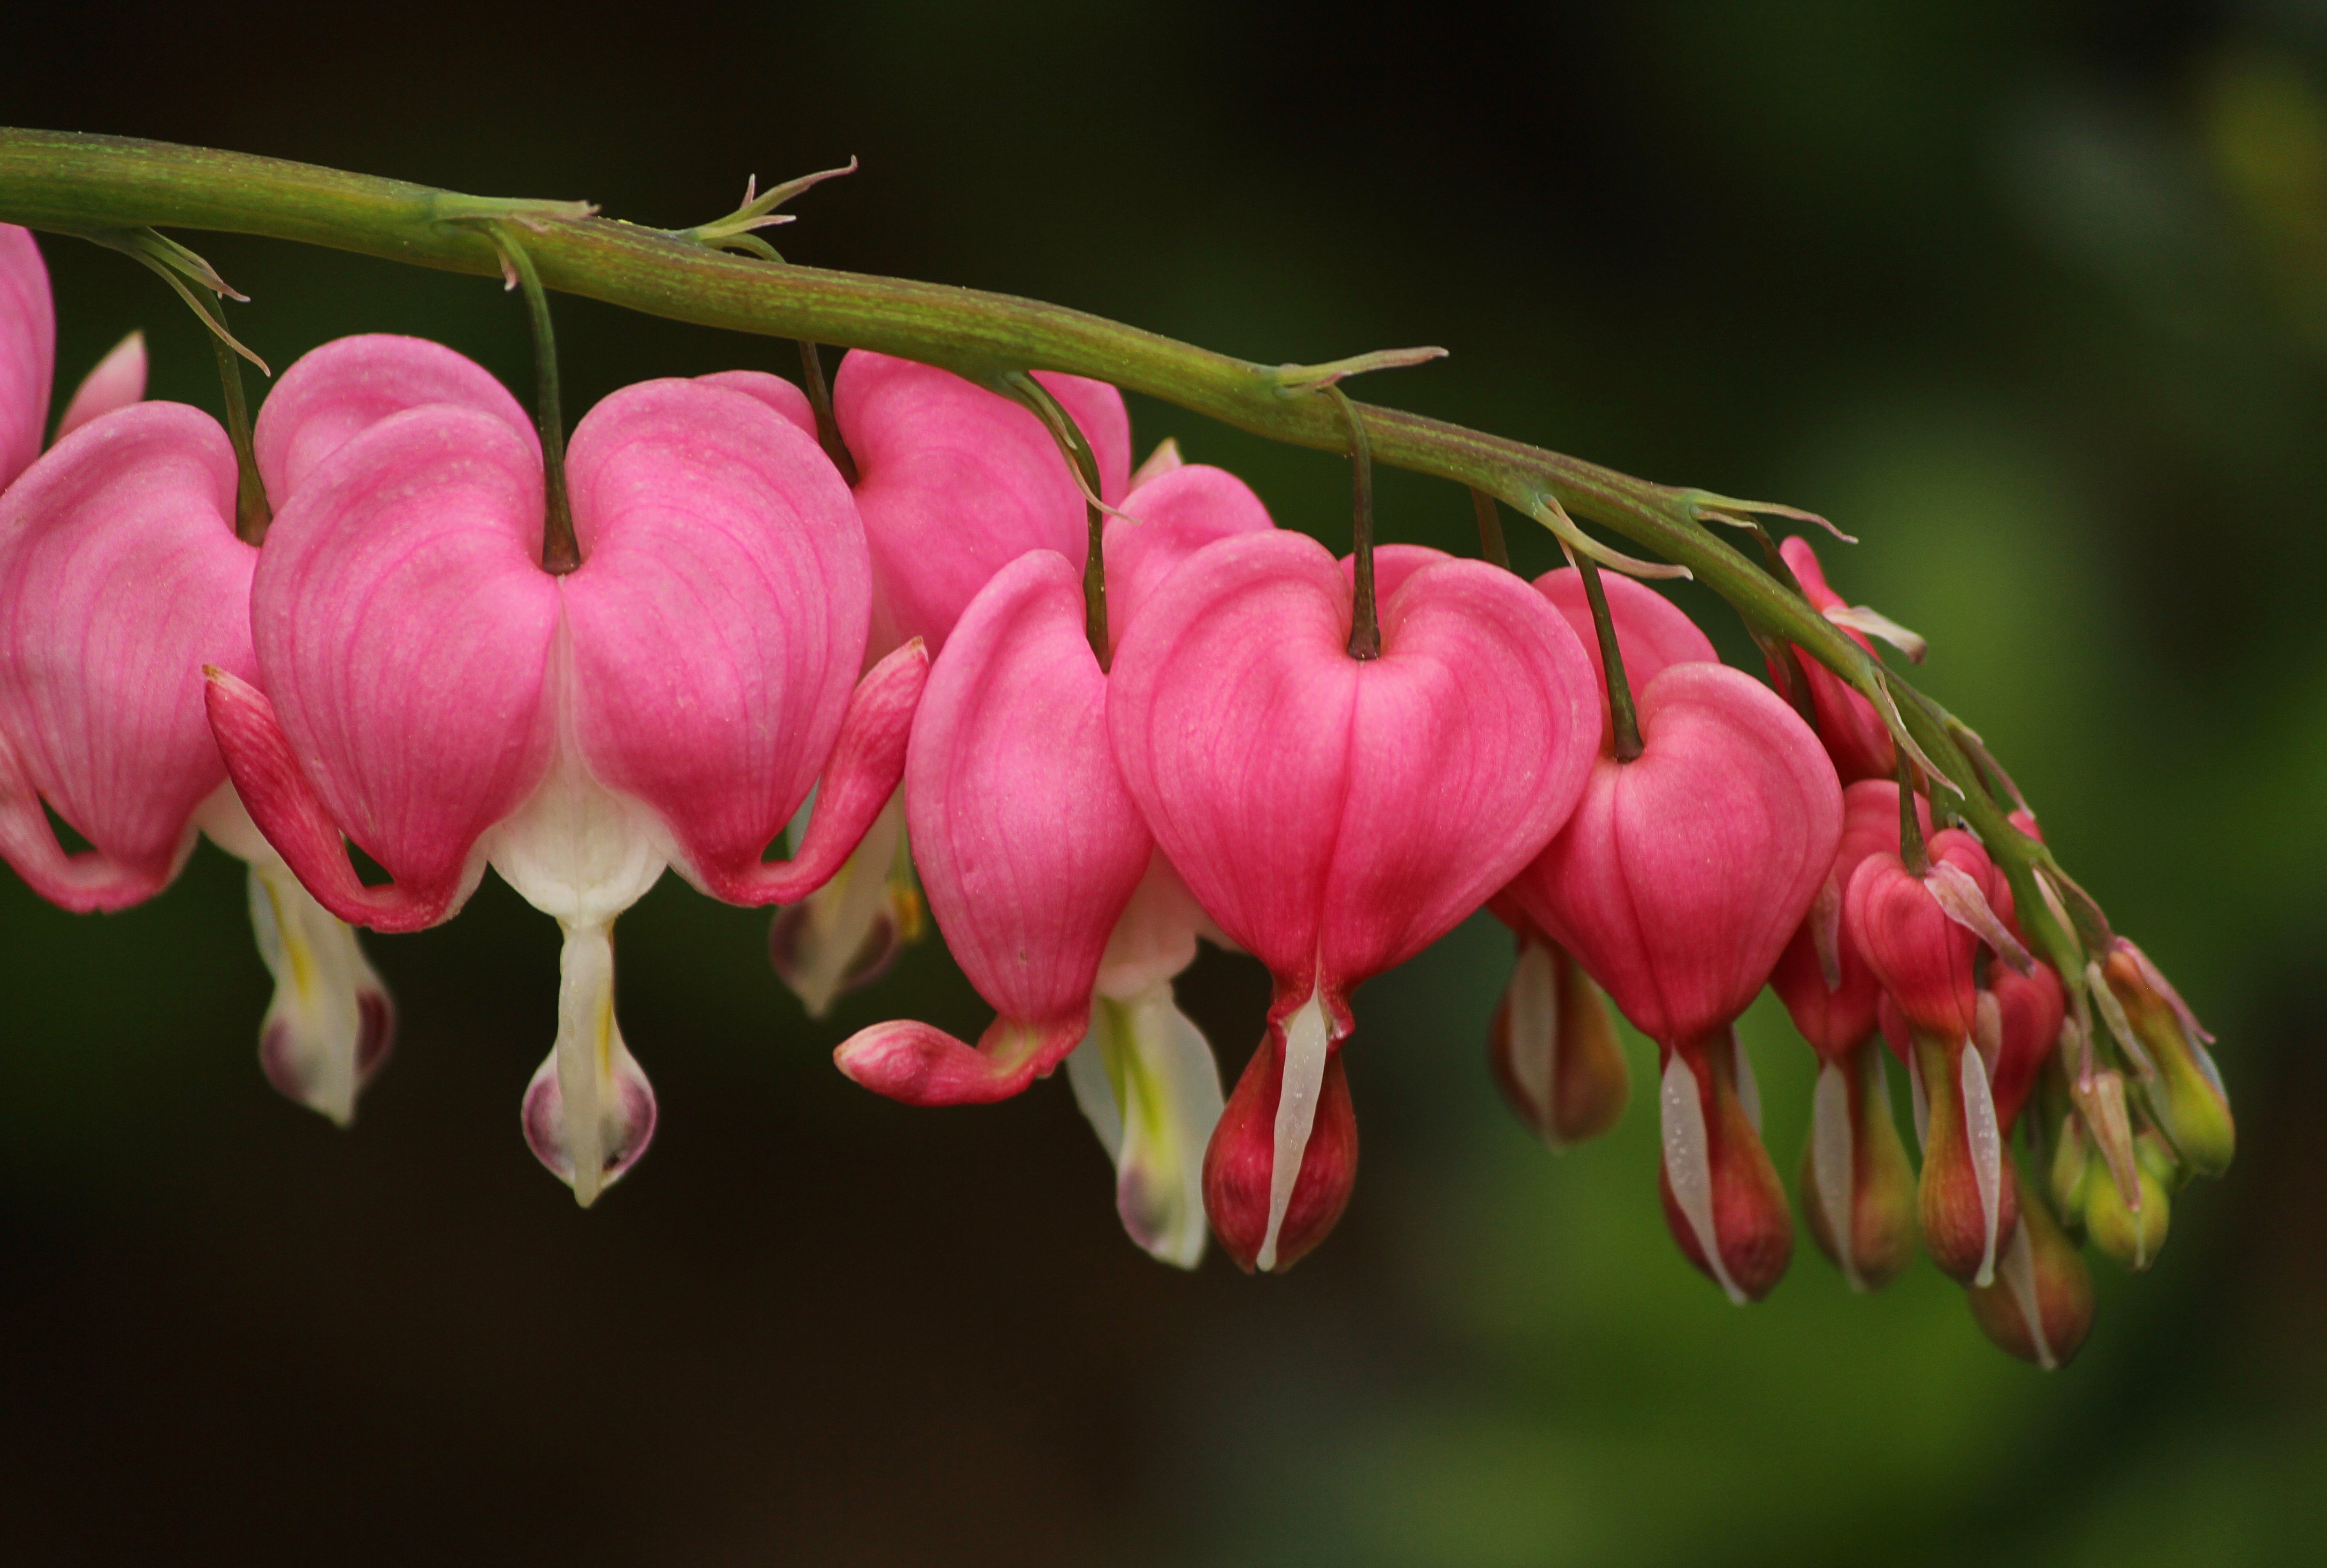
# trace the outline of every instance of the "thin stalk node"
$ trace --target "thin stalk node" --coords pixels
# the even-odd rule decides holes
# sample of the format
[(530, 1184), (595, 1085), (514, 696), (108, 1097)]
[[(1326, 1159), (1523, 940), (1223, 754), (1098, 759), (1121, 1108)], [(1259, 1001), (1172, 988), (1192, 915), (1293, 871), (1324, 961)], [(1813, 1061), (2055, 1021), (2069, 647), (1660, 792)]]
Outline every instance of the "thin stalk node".
[(852, 490), (859, 481), (859, 471), (837, 425), (830, 393), (821, 362), (819, 345), (812, 340), (801, 339), (799, 343), (806, 390), (814, 415), (819, 443)]
[(1587, 555), (1571, 549), (1568, 554), (1583, 582), (1602, 657), (1604, 683), (1612, 723), (1613, 755), (1619, 762), (1631, 762), (1641, 754), (1643, 748), (1636, 707), (1625, 671), (1622, 655), (1598, 565)]
[(1496, 501), (1491, 495), (1474, 486), (1469, 489), (1474, 507), (1481, 539), (1482, 557), (1493, 565), (1509, 569), (1511, 563)]
[(559, 576), (576, 570), (582, 562), (566, 483), (560, 383), (554, 331), (547, 294), (531, 257), (507, 222), (488, 219), (481, 224), (499, 252), (509, 281), (522, 290), (526, 298), (536, 353), (537, 375), (537, 421), (544, 461), (545, 513), (541, 562), (544, 571)]
[(1000, 378), (999, 390), (1033, 411), (1051, 434), (1084, 496), (1087, 513), (1087, 551), (1083, 583), (1087, 639), (1102, 673), (1111, 667), (1110, 635), (1107, 602), (1104, 556), (1104, 520), (1110, 509), (1100, 498), (1101, 481), (1095, 452), (1066, 408), (1028, 371), (1012, 371)]
[(1351, 631), (1347, 649), (1351, 658), (1367, 661), (1379, 657), (1381, 650), (1374, 556), (1374, 488), (1370, 447), (1362, 417), (1336, 381), (1325, 381), (1320, 388), (1335, 403), (1348, 426), (1353, 474), (1353, 539), (1354, 590)]

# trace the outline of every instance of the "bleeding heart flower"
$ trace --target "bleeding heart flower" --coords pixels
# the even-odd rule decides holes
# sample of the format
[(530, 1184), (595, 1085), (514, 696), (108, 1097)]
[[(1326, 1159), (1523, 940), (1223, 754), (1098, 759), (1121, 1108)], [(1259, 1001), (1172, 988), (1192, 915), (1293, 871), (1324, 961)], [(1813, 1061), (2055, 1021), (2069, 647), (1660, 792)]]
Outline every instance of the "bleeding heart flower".
[[(39, 455), (51, 394), (54, 344), (53, 306), (45, 266), (32, 233), (17, 226), (0, 224), (0, 490), (5, 490)], [(132, 332), (105, 356), (83, 380), (60, 420), (55, 437), (60, 442), (96, 416), (142, 399), (147, 373), (143, 333)]]
[(1715, 664), (1673, 663), (1638, 691), (1642, 753), (1629, 762), (1602, 752), (1574, 817), (1512, 887), (1512, 894), (1546, 931), (1573, 952), (1631, 1021), (1658, 1041), (1662, 1057), (1663, 1187), (1668, 1219), (1684, 1252), (1738, 1302), (1760, 1299), (1782, 1274), (1791, 1255), (1791, 1226), (1781, 1188), (1758, 1137), (1752, 1076), (1732, 1027), (1763, 984), (1831, 865), (1842, 825), (1841, 790), (1817, 738), (1783, 701), (1749, 677)]
[[(1881, 988), (1842, 920), (1845, 891), (1859, 863), (1874, 853), (1897, 854), (1900, 844), (1899, 791), (1890, 780), (1863, 779), (1844, 789), (1844, 826), (1834, 861), (1808, 912), (1771, 973), (1771, 983), (1821, 1062), (1799, 1185), (1814, 1238), (1856, 1290), (1878, 1288), (1903, 1270), (1915, 1250), (1914, 1179), (1893, 1121), (1883, 1052), (1874, 1046)], [(1914, 803), (1923, 833), (1931, 831), (1928, 807), (1919, 796)]]
[[(856, 350), (843, 359), (834, 387), (834, 417), (856, 471), (853, 488), (872, 561), (874, 591), (868, 663), (916, 635), (936, 658), (970, 601), (999, 570), (1031, 549), (1051, 549), (1081, 571), (1088, 548), (1085, 501), (1048, 428), (1024, 406), (943, 369)], [(771, 929), (771, 962), (813, 1016), (822, 1016), (839, 994), (877, 977), (920, 913), (910, 858), (899, 845), (905, 817), (894, 804), (839, 873), (806, 902), (780, 912)], [(1118, 391), (1105, 383), (1040, 371), (1035, 378), (1074, 418), (1098, 459), (1103, 499), (1123, 501), (1129, 460), (1129, 421)], [(786, 415), (813, 435), (814, 420), (806, 399), (787, 383), (773, 383), (790, 396)]]
[[(490, 863), (565, 931), (557, 1041), (527, 1094), (523, 1122), (536, 1153), (588, 1204), (640, 1154), (653, 1130), (654, 1099), (613, 1019), (611, 925), (669, 865), (713, 897), (750, 905), (802, 897), (841, 864), (894, 787), (927, 660), (909, 643), (858, 683), (871, 593), (861, 527), (838, 475), (810, 438), (730, 377), (718, 385), (659, 380), (629, 387), (603, 401), (575, 429), (566, 468), (582, 565), (560, 577), (540, 567), (544, 501), (538, 451), (520, 424), (467, 407), (433, 405), (382, 419), (321, 462), (280, 512), (253, 585), (251, 620), (262, 692), (222, 669), (210, 682), (210, 722), (250, 812), (317, 899), (342, 919), (395, 931), (430, 926), (454, 914)], [(824, 787), (799, 855), (777, 864), (761, 859), (822, 769)], [(390, 874), (387, 884), (360, 882), (341, 844), (342, 831)]]
[[(249, 585), (261, 552), (235, 537), (237, 463), (227, 435), (209, 415), (181, 405), (143, 402), (89, 420), (37, 463), (0, 500), (0, 850), (41, 894), (70, 910), (117, 910), (160, 892), (182, 865), (199, 827), (250, 865), (250, 903), (260, 949), (278, 985), (262, 1029), (261, 1062), (285, 1093), (344, 1123), (360, 1087), (389, 1050), (394, 1009), (350, 930), (318, 908), (244, 814), (204, 715), (202, 666), (253, 677)], [(528, 428), (513, 400), (486, 372), (447, 349), (407, 338), (341, 339), (292, 365), (260, 415), (254, 440), (265, 484), (277, 502), (294, 502), (315, 462), (369, 423), (416, 404), (462, 404)], [(44, 798), (93, 848), (66, 855), (42, 816)]]
[[(1208, 1047), (1171, 1002), (1170, 979), (1192, 958), (1199, 912), (1154, 845), (1118, 774), (1106, 723), (1108, 680), (1086, 639), (1080, 572), (1058, 553), (1037, 549), (1002, 569), (971, 602), (937, 662), (913, 730), (904, 787), (908, 822), (934, 914), (958, 964), (998, 1014), (977, 1049), (918, 1021), (897, 1021), (859, 1031), (835, 1053), (844, 1072), (875, 1090), (914, 1104), (959, 1104), (1011, 1097), (1079, 1048), (1108, 1093), (1078, 1089), (1118, 1169), (1118, 1205), (1135, 1240), (1166, 1260), (1192, 1265), (1203, 1244), (1199, 1208), (1180, 1201), (1220, 1101)], [(1182, 466), (1142, 484), (1107, 530), (1111, 628), (1130, 623), (1179, 563), (1213, 539), (1272, 526), (1252, 492), (1221, 470)]]
[[(1796, 661), (1807, 677), (1820, 735), (1841, 780), (1846, 784), (1864, 779), (1888, 779), (1895, 772), (1895, 749), (1888, 728), (1871, 703), (1818, 659), (1797, 654)], [(1827, 586), (1815, 552), (1808, 541), (1798, 536), (1786, 538), (1780, 546), (1783, 559), (1795, 574), (1810, 605), (1838, 624), (1844, 634), (1871, 653), (1874, 646), (1857, 628), (1853, 609)]]
[(1354, 1171), (1355, 1133), (1337, 1048), (1351, 1029), (1349, 990), (1442, 936), (1526, 863), (1565, 817), (1588, 767), (1595, 727), (1589, 662), (1557, 614), (1516, 577), (1480, 563), (1439, 559), (1417, 564), (1381, 596), (1379, 658), (1350, 658), (1351, 593), (1341, 565), (1305, 536), (1275, 532), (1225, 539), (1193, 555), (1152, 596), (1124, 639), (1108, 693), (1108, 721), (1124, 780), (1170, 862), (1227, 937), (1267, 964), (1276, 983), (1267, 1036), (1232, 1095), (1205, 1156), (1205, 1199), (1215, 1233), (1244, 1267), (1287, 1265), (1321, 1239), (1345, 1205)]
[(2002, 880), (1976, 838), (1950, 828), (1930, 836), (1927, 847), (1929, 870), (1918, 876), (1892, 852), (1869, 854), (1852, 874), (1846, 897), (1845, 929), (1912, 1036), (1924, 1159), (1918, 1208), (1927, 1251), (1944, 1273), (1983, 1287), (1992, 1282), (1998, 1247), (2013, 1235), (2016, 1200), (1986, 1058), (1972, 1046), (1979, 1013), (1973, 963), (1983, 942), (2023, 972), (2033, 966), (2027, 952), (2008, 931), (1992, 901)]

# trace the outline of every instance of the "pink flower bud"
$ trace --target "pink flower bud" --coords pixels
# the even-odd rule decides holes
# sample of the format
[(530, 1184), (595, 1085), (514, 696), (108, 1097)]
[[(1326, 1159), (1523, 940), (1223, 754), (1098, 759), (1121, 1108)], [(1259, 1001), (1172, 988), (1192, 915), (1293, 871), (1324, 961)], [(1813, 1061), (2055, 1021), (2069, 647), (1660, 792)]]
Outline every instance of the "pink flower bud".
[[(1846, 891), (1859, 863), (1878, 852), (1896, 855), (1900, 844), (1900, 812), (1897, 784), (1886, 779), (1862, 779), (1843, 790), (1844, 825), (1834, 860), (1802, 922), (1778, 959), (1770, 979), (1799, 1031), (1824, 1061), (1835, 1061), (1854, 1051), (1875, 1035), (1880, 985), (1853, 939), (1843, 918)], [(1918, 797), (1916, 807), (1925, 831), (1930, 830), (1928, 806)]]
[(1968, 1038), (1975, 1022), (1976, 1003), (1973, 962), (1981, 939), (1967, 911), (1975, 901), (1984, 910), (1996, 877), (1983, 847), (1967, 833), (1949, 828), (1926, 841), (1931, 871), (1922, 877), (1909, 872), (1895, 852), (1877, 852), (1861, 861), (1846, 891), (1844, 922), (1850, 941), (1912, 1029), (1937, 1034)]
[(2199, 1174), (2219, 1176), (2227, 1170), (2235, 1151), (2235, 1123), (2224, 1086), (2208, 1047), (2213, 1039), (2160, 970), (2128, 939), (2118, 938), (2103, 967), (2106, 982), (2155, 1072), (2146, 1085), (2148, 1101), (2182, 1158)]
[(0, 224), (0, 491), (5, 491), (39, 454), (51, 394), (54, 347), (54, 317), (46, 267), (32, 233), (18, 226)]
[(1707, 663), (1674, 663), (1638, 693), (1642, 755), (1628, 763), (1601, 752), (1582, 801), (1566, 826), (1510, 890), (1537, 925), (1573, 953), (1621, 1010), (1662, 1048), (1667, 1211), (1686, 1252), (1739, 1300), (1755, 1298), (1773, 1284), (1790, 1251), (1790, 1227), (1782, 1191), (1749, 1118), (1737, 1110), (1730, 1025), (1759, 991), (1833, 863), (1844, 819), (1841, 789), (1816, 738), (1783, 700), (1744, 674)]
[[(1840, 779), (1846, 783), (1890, 778), (1895, 770), (1895, 747), (1887, 727), (1870, 702), (1819, 661), (1807, 655), (1795, 655), (1807, 677), (1821, 737)], [(1846, 602), (1828, 588), (1815, 553), (1808, 540), (1796, 535), (1782, 541), (1780, 553), (1797, 576), (1810, 604), (1821, 612), (1846, 608)], [(1872, 642), (1855, 629), (1842, 627), (1843, 634), (1872, 653)]]
[(2007, 1134), (2013, 1129), (2045, 1062), (2051, 1057), (2059, 1039), (2066, 1008), (2065, 992), (2051, 966), (2040, 964), (2025, 976), (1997, 962), (1989, 967), (1988, 987), (1997, 1016), (1995, 1040), (1979, 1039), (1983, 1055), (1993, 1050), (1990, 1071), (1993, 1101), (1999, 1126)]
[[(1166, 855), (1203, 909), (1235, 943), (1264, 960), (1276, 978), (1266, 1064), (1248, 1069), (1237, 1096), (1267, 1096), (1276, 1111), (1248, 1106), (1237, 1128), (1225, 1117), (1206, 1167), (1215, 1228), (1265, 1270), (1277, 1262), (1333, 1050), (1350, 1028), (1345, 996), (1363, 978), (1402, 961), (1453, 927), (1536, 854), (1575, 803), (1596, 734), (1588, 661), (1560, 618), (1520, 581), (1481, 563), (1434, 558), (1416, 565), (1381, 598), (1382, 654), (1367, 661), (1348, 655), (1352, 596), (1341, 566), (1313, 539), (1275, 531), (1226, 538), (1192, 555), (1156, 591), (1124, 639), (1109, 685), (1108, 718), (1122, 776)], [(1267, 1153), (1266, 1212), (1256, 1236), (1245, 1223), (1255, 1160)], [(1236, 1143), (1266, 1125), (1275, 1141), (1266, 1152)], [(1316, 1210), (1329, 1223), (1339, 1200)]]
[[(1600, 576), (1630, 689), (1640, 693), (1669, 665), (1687, 662), (1719, 663), (1717, 653), (1700, 628), (1666, 597), (1642, 583), (1614, 572), (1603, 571)], [(1612, 742), (1612, 716), (1608, 706), (1603, 663), (1596, 626), (1579, 570), (1570, 567), (1549, 572), (1536, 579), (1535, 587), (1563, 614), (1590, 659), (1601, 700), (1602, 724), (1601, 749), (1606, 751)]]

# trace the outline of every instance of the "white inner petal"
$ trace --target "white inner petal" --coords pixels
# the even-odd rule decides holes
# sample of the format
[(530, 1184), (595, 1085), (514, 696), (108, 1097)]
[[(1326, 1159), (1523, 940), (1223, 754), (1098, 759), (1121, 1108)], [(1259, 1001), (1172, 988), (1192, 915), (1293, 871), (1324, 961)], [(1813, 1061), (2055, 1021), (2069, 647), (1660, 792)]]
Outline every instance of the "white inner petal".
[(248, 893), (253, 927), (260, 954), (277, 985), (262, 1025), (262, 1049), (276, 1053), (278, 1081), (304, 1103), (344, 1126), (352, 1120), (359, 1085), (359, 1053), (365, 1031), (360, 994), (382, 989), (377, 975), (361, 953), (355, 932), (317, 904), (279, 859), (270, 858), (249, 867)]
[(1845, 1277), (1855, 1291), (1866, 1288), (1855, 1265), (1852, 1216), (1855, 1197), (1854, 1160), (1855, 1127), (1851, 1115), (1846, 1069), (1834, 1062), (1822, 1065), (1813, 1095), (1812, 1166), (1821, 1211)]
[(1521, 944), (1507, 993), (1507, 1065), (1514, 1085), (1534, 1112), (1538, 1128), (1552, 1127), (1553, 1095), (1560, 1046), (1557, 979), (1554, 959), (1547, 947), (1530, 934)]
[(1208, 1041), (1177, 1006), (1167, 981), (1121, 1007), (1120, 1051), (1112, 1059), (1122, 1073), (1125, 1129), (1118, 1178), (1118, 1211), (1134, 1240), (1160, 1260), (1190, 1269), (1201, 1261), (1208, 1235), (1201, 1190), (1202, 1153), (1224, 1105), (1219, 1074)]
[(2033, 961), (2025, 948), (2002, 923), (1975, 878), (1950, 862), (1936, 861), (1924, 879), (1924, 885), (1944, 913), (1953, 921), (1976, 934), (1997, 955), (2023, 975), (2033, 973)]
[(1067, 1075), (1079, 1107), (1091, 1125), (1111, 1162), (1119, 1166), (1124, 1137), (1124, 1111), (1108, 1058), (1119, 1048), (1116, 1041), (1117, 1005), (1099, 997), (1092, 1008), (1089, 1031), (1066, 1061)]
[(2017, 1227), (2002, 1257), (1999, 1272), (2029, 1332), (2039, 1367), (2045, 1371), (2056, 1370), (2058, 1363), (2044, 1332), (2039, 1292), (2033, 1268), (2033, 1249), (2024, 1221)]
[[(794, 945), (790, 982), (811, 1017), (823, 1017), (878, 922), (890, 910), (889, 875), (905, 825), (902, 789), (893, 793), (864, 837), (832, 879), (806, 900), (806, 917)], [(804, 828), (796, 827), (792, 836), (795, 852)], [(801, 822), (811, 807), (802, 806)]]
[(1285, 1053), (1280, 1096), (1276, 1109), (1268, 1219), (1263, 1241), (1256, 1258), (1257, 1268), (1266, 1273), (1275, 1267), (1279, 1233), (1292, 1198), (1313, 1127), (1330, 1046), (1330, 1026), (1321, 992), (1313, 990), (1311, 996), (1285, 1022)]
[(2002, 1184), (2002, 1137), (1984, 1062), (1976, 1049), (1962, 1050), (1960, 1074), (1966, 1134), (1985, 1221), (1984, 1253), (1974, 1283), (1984, 1287), (1992, 1283), (1999, 1237), (1998, 1229)]
[(1748, 1121), (1757, 1134), (1762, 1131), (1762, 1108), (1761, 1098), (1750, 1059), (1734, 1026), (1730, 1030), (1730, 1042), (1737, 1095)]
[(1662, 1078), (1660, 1102), (1665, 1171), (1675, 1199), (1715, 1281), (1734, 1304), (1746, 1305), (1746, 1297), (1731, 1278), (1721, 1255), (1714, 1222), (1709, 1142), (1701, 1097), (1696, 1076), (1677, 1051), (1668, 1059)]

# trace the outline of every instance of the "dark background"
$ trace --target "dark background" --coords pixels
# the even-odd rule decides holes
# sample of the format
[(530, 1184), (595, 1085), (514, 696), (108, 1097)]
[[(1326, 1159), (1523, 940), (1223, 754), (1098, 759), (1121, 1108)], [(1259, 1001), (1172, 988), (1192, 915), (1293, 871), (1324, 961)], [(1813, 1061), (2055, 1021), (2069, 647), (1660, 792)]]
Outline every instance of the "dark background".
[[(1363, 994), (1349, 1066), (1367, 1143), (1358, 1198), (1332, 1242), (1285, 1280), (1153, 1265), (1117, 1230), (1106, 1164), (1060, 1082), (992, 1109), (917, 1113), (870, 1097), (830, 1069), (830, 1045), (864, 1022), (910, 1012), (969, 1033), (986, 1013), (934, 942), (816, 1025), (765, 971), (765, 921), (666, 881), (621, 926), (623, 1027), (662, 1097), (653, 1153), (585, 1215), (524, 1150), (515, 1112), (554, 1022), (556, 930), (493, 880), (452, 926), (370, 945), (405, 1009), (398, 1054), (344, 1135), (267, 1090), (251, 1038), (266, 994), (232, 863), (206, 846), (169, 895), (126, 915), (76, 919), (0, 885), (0, 1554), (23, 1563), (2272, 1563), (2313, 1560), (2327, 1516), (2327, 1190), (2318, 1150), (2327, 845), (2327, 8), (2316, 4), (1667, 4), (1564, 8), (868, 4), (533, 14), (482, 5), (19, 8), (0, 27), (0, 122), (197, 141), (497, 194), (593, 199), (616, 217), (678, 226), (728, 210), (743, 184), (864, 158), (775, 237), (793, 259), (1033, 294), (1270, 362), (1443, 342), (1452, 360), (1369, 384), (1367, 393), (1660, 478), (1819, 508), (1867, 542), (1825, 552), (1837, 585), (1932, 637), (1928, 680), (2014, 767), (2064, 858), (2220, 1030), (2243, 1142), (2233, 1175), (2179, 1197), (2170, 1247), (2143, 1279), (2100, 1262), (2101, 1316), (2081, 1360), (2049, 1378), (1993, 1350), (1931, 1269), (1861, 1300), (1808, 1246), (1771, 1302), (1737, 1312), (1679, 1260), (1657, 1211), (1652, 1105), (1603, 1143), (1555, 1162), (1500, 1113), (1481, 1069), (1505, 938), (1481, 920)], [(530, 393), (522, 310), (491, 284), (237, 238), (184, 236), (254, 299), (233, 325), (276, 369), (332, 335), (384, 328), (439, 336)], [(126, 259), (54, 239), (61, 393), (126, 329), (149, 331), (155, 395), (218, 406), (210, 354), (186, 312)], [(791, 348), (560, 303), (569, 414), (631, 378), (747, 365), (790, 369)], [(1136, 432), (1244, 471), (1287, 524), (1343, 538), (1347, 469), (1135, 399)], [(1248, 962), (1209, 953), (1182, 986), (1233, 1074), (1249, 1048), (1266, 985)], [(1749, 1022), (1781, 1170), (1805, 1137), (1810, 1058), (1766, 1002)], [(1466, 547), (1464, 496), (1399, 475), (1384, 481), (1386, 536)], [(1687, 598), (1735, 657), (1743, 643), (1719, 605)]]

